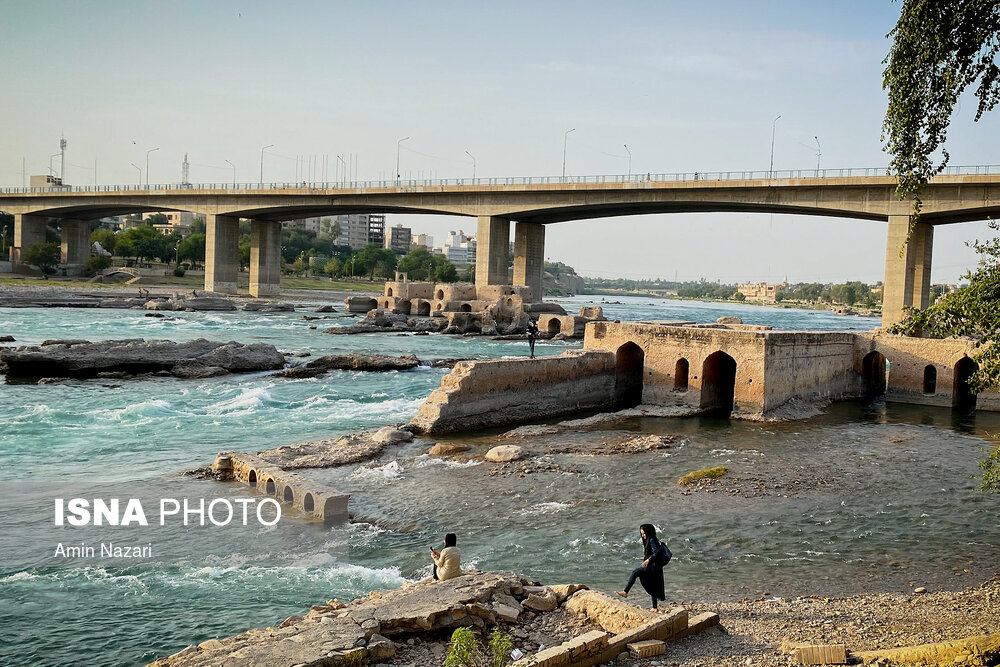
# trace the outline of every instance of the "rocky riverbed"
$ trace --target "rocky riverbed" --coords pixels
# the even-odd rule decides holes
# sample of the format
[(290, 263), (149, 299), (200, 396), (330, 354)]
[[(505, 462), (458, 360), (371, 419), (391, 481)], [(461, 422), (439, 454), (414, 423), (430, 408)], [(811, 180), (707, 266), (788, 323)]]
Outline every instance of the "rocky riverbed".
[(37, 346), (23, 346), (0, 349), (0, 371), (6, 375), (7, 381), (32, 381), (41, 382), (63, 378), (121, 378), (152, 374), (161, 374), (181, 378), (205, 378), (234, 373), (277, 369), (284, 365), (286, 358), (272, 345), (263, 343), (243, 344), (235, 342), (219, 342), (200, 339), (179, 343), (168, 340), (148, 340), (132, 339), (92, 342), (77, 340), (51, 340)]
[[(876, 664), (890, 664), (880, 655), (887, 650), (995, 634), (1000, 630), (1000, 586), (995, 578), (979, 587), (956, 592), (865, 595), (834, 599), (818, 597), (774, 598), (718, 604), (670, 603), (657, 612), (577, 585), (541, 586), (511, 573), (468, 573), (451, 581), (407, 583), (400, 589), (375, 593), (346, 604), (336, 599), (325, 602), (273, 626), (222, 639), (212, 639), (152, 663), (154, 667), (205, 667), (234, 664), (383, 664), (399, 667), (443, 666), (454, 628), (469, 627), (482, 642), (498, 626), (526, 661), (555, 653), (571, 639), (606, 634), (608, 640), (633, 632), (652, 634), (665, 620), (686, 612), (687, 631), (661, 631), (667, 652), (651, 658), (636, 658), (624, 649), (605, 665), (646, 665), (650, 667), (783, 666), (797, 663), (793, 652), (798, 646), (842, 644), (849, 653)], [(965, 648), (949, 652), (948, 664), (996, 665), (997, 653), (977, 657)], [(565, 664), (576, 664), (589, 658), (582, 652)], [(995, 646), (995, 638), (980, 644)], [(919, 648), (910, 655), (927, 654)]]

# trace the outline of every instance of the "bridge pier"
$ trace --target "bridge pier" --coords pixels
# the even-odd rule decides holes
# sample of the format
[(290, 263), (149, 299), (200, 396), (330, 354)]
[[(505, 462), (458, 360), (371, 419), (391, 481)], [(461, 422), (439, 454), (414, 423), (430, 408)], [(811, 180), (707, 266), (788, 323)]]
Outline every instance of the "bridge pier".
[(515, 222), (514, 264), (513, 284), (526, 286), (532, 289), (532, 301), (543, 301), (544, 246), (545, 236), (545, 227), (541, 224), (533, 223)]
[(79, 220), (69, 220), (63, 219), (61, 225), (61, 263), (66, 265), (81, 266), (85, 265), (90, 255), (90, 231), (88, 222)]
[(925, 223), (917, 223), (907, 243), (906, 239), (909, 232), (910, 215), (889, 216), (883, 298), (882, 319), (883, 327), (902, 321), (905, 315), (904, 308), (908, 306), (919, 309), (926, 309), (930, 304), (930, 284), (933, 243), (933, 227)]
[(14, 214), (14, 237), (13, 244), (10, 249), (10, 260), (16, 265), (21, 263), (21, 256), (24, 250), (29, 246), (45, 242), (45, 231), (47, 218), (43, 216), (24, 214)]
[(254, 220), (251, 223), (250, 277), (249, 289), (252, 296), (259, 297), (276, 295), (280, 293), (280, 256), (281, 222)]
[(493, 216), (478, 216), (476, 259), (476, 276), (475, 283), (477, 287), (489, 285), (504, 285), (509, 284), (508, 271), (508, 260), (510, 225), (509, 219)]
[(204, 290), (211, 292), (236, 294), (239, 263), (238, 239), (239, 235), (239, 217), (209, 214), (206, 217), (206, 245)]

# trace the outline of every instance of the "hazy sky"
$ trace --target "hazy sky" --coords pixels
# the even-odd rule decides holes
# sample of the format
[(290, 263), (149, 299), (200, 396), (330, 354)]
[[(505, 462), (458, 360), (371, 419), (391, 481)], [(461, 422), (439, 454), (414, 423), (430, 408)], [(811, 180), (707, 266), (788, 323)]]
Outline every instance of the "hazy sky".
[[(900, 4), (870, 0), (682, 2), (288, 2), (50, 2), (0, 0), (4, 36), (0, 72), (0, 185), (21, 185), (23, 157), (29, 174), (45, 174), (63, 133), (69, 142), (65, 180), (75, 185), (95, 182), (106, 183), (136, 183), (150, 148), (150, 182), (178, 182), (184, 153), (190, 154), (192, 182), (231, 181), (233, 162), (239, 182), (259, 180), (261, 147), (272, 143), (263, 165), (265, 181), (296, 180), (296, 156), (327, 165), (328, 180), (334, 180), (338, 154), (355, 156), (359, 179), (389, 178), (395, 169), (397, 139), (408, 136), (400, 156), (403, 177), (470, 177), (474, 154), (477, 177), (560, 174), (564, 134), (568, 128), (567, 172), (571, 174), (624, 174), (629, 146), (633, 173), (768, 169), (772, 122), (778, 114), (774, 144), (775, 169), (816, 168), (818, 136), (823, 168), (885, 166), (879, 135), (886, 104), (880, 73)], [(885, 224), (842, 219), (760, 214), (679, 214), (612, 218), (547, 226), (546, 257), (574, 265), (582, 275), (738, 280), (881, 280), (885, 264)], [(974, 103), (967, 99), (948, 136), (953, 165), (1000, 163), (1000, 113), (973, 124)], [(936, 228), (933, 281), (953, 283), (976, 256), (962, 242), (989, 232), (978, 223)], [(449, 229), (475, 230), (474, 218), (389, 215), (389, 219), (443, 239)]]

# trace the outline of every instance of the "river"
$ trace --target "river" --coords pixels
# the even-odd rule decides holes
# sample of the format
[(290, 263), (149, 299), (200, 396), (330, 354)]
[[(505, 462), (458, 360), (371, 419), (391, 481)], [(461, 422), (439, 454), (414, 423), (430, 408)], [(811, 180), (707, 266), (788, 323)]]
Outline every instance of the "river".
[[(465, 459), (445, 461), (424, 454), (432, 441), (418, 439), (367, 464), (304, 473), (351, 494), (352, 526), (328, 530), (290, 515), (295, 535), (267, 530), (206, 533), (167, 525), (157, 536), (165, 544), (211, 542), (212, 554), (184, 559), (162, 552), (150, 563), (129, 567), (53, 567), (37, 555), (49, 539), (30, 523), (57, 488), (72, 493), (112, 487), (119, 497), (246, 496), (243, 487), (184, 476), (223, 449), (257, 450), (406, 421), (445, 375), (442, 369), (421, 368), (384, 374), (339, 372), (308, 380), (274, 379), (263, 374), (190, 381), (171, 379), (77, 381), (44, 385), (0, 385), (0, 467), (7, 477), (6, 494), (27, 509), (0, 514), (5, 554), (20, 550), (30, 562), (0, 562), (1, 663), (42, 665), (84, 662), (89, 665), (139, 665), (206, 639), (270, 624), (332, 597), (345, 600), (428, 574), (427, 548), (448, 531), (457, 532), (465, 566), (512, 570), (545, 582), (580, 581), (609, 591), (620, 586), (640, 555), (637, 525), (655, 522), (676, 555), (667, 570), (667, 599), (726, 599), (747, 596), (841, 595), (866, 591), (973, 585), (996, 573), (1000, 498), (975, 492), (977, 462), (1000, 424), (997, 414), (958, 419), (947, 410), (898, 405), (843, 403), (806, 422), (767, 424), (701, 418), (637, 420), (525, 442), (533, 456), (528, 474), (499, 470), (476, 457), (497, 441), (494, 433), (450, 437), (474, 447)], [(143, 311), (0, 309), (0, 331), (27, 345), (54, 338), (199, 338), (271, 342), (284, 352), (319, 354), (359, 351), (438, 357), (492, 358), (526, 353), (526, 344), (480, 338), (383, 334), (334, 336), (322, 332), (349, 319), (308, 320), (298, 313), (181, 313), (149, 319)], [(784, 329), (873, 329), (878, 319), (770, 307), (632, 298), (573, 297), (562, 301), (570, 312), (585, 304), (603, 305), (608, 318), (712, 321), (724, 314)], [(631, 457), (592, 455), (585, 449), (642, 432), (669, 435), (675, 440), (668, 449)], [(731, 474), (716, 490), (687, 491), (675, 482), (685, 471), (724, 464)], [(558, 354), (580, 342), (540, 342), (538, 354)], [(545, 450), (569, 448), (575, 453), (544, 454)]]

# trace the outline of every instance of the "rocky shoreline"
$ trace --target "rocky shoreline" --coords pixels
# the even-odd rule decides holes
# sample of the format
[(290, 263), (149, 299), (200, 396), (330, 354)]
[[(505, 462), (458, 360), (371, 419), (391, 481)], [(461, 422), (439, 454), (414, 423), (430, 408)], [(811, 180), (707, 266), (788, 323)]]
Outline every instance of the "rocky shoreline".
[[(395, 667), (443, 666), (454, 628), (467, 627), (483, 642), (496, 626), (508, 637), (521, 660), (514, 665), (640, 665), (652, 667), (779, 666), (798, 664), (796, 647), (823, 645), (843, 646), (850, 662), (880, 665), (915, 663), (889, 662), (889, 658), (923, 660), (936, 656), (929, 664), (994, 665), (1000, 658), (1000, 616), (1000, 582), (996, 578), (978, 587), (954, 592), (869, 594), (833, 599), (814, 596), (711, 604), (671, 602), (657, 613), (581, 585), (542, 586), (512, 573), (468, 573), (447, 582), (405, 582), (402, 588), (375, 593), (348, 603), (332, 599), (272, 626), (225, 638), (210, 639), (152, 663), (151, 667), (207, 667), (235, 664), (313, 665), (383, 664)], [(666, 641), (661, 654), (643, 658), (630, 649), (645, 637), (647, 645)], [(974, 647), (953, 642), (978, 637)], [(943, 648), (924, 646), (947, 640)]]

